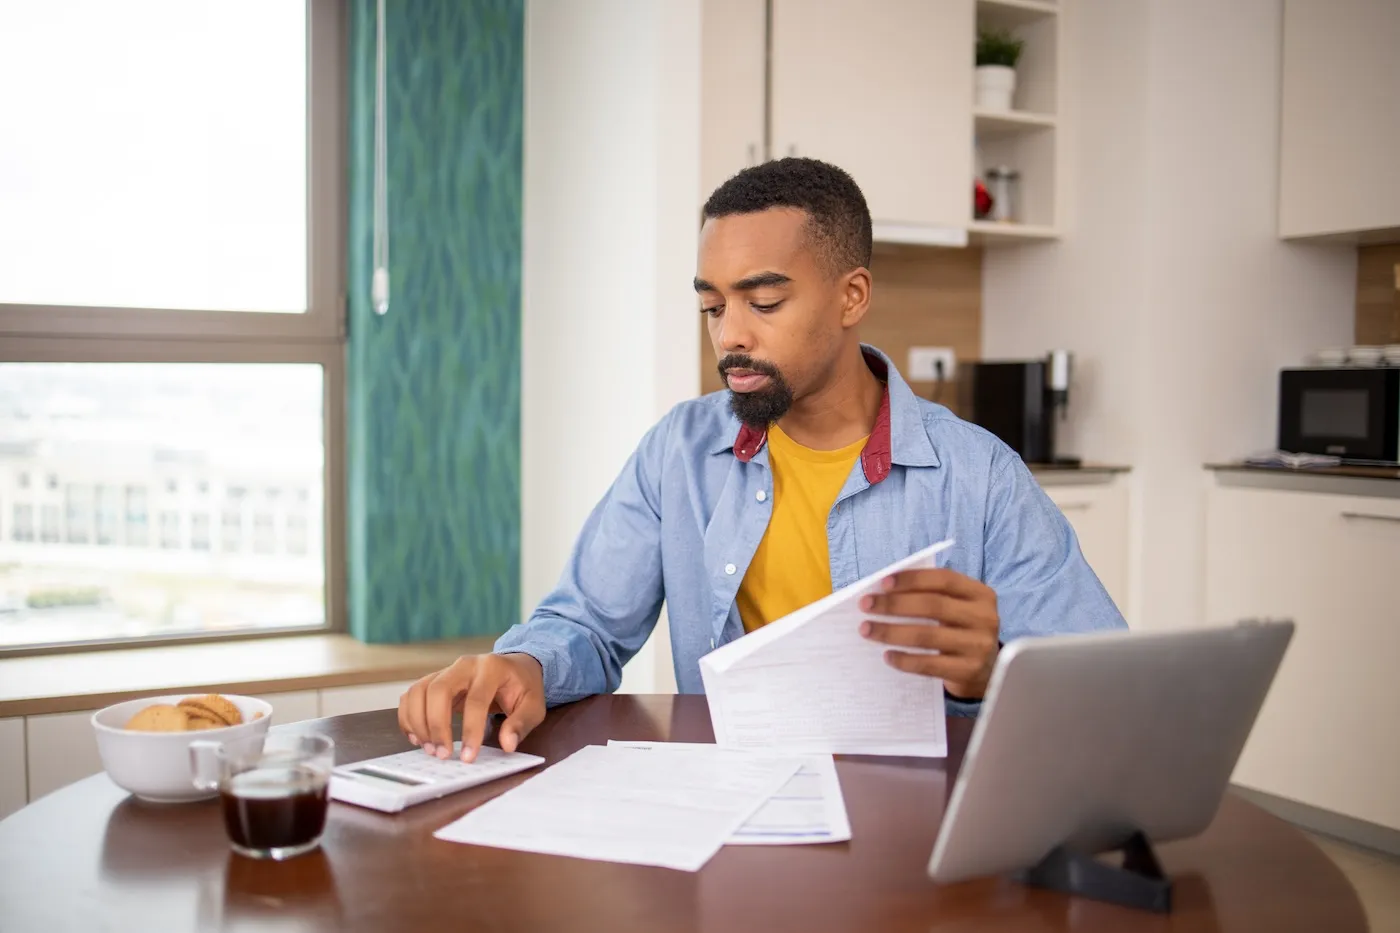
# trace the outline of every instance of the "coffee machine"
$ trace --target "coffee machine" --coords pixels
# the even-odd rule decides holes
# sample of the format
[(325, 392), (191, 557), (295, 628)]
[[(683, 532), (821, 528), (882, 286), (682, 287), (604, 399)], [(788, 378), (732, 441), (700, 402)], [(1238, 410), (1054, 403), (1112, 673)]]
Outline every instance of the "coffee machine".
[(1056, 422), (1067, 409), (1071, 370), (1071, 354), (1064, 350), (1054, 350), (1039, 360), (977, 362), (970, 365), (967, 419), (985, 428), (1007, 444), (1028, 463), (1066, 467), (1080, 466), (1079, 459), (1058, 455), (1056, 448)]

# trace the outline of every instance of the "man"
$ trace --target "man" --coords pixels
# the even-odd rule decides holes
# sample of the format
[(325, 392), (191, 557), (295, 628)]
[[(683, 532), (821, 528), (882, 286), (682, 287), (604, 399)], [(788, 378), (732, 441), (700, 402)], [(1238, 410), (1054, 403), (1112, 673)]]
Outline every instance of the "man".
[(888, 646), (886, 662), (910, 674), (943, 677), (950, 713), (975, 715), (1001, 644), (1017, 637), (1120, 627), (1125, 622), (1084, 560), (1068, 524), (1014, 452), (987, 432), (914, 395), (887, 358), (857, 338), (871, 299), (871, 219), (862, 193), (846, 172), (817, 160), (789, 158), (746, 169), (716, 190), (705, 206), (695, 287), (728, 390), (679, 404), (648, 433), (585, 524), (560, 583), (526, 622), (503, 634), (491, 655), (466, 657), (418, 681), (400, 700), (399, 725), (414, 743), (443, 759), (452, 752), (452, 710), (463, 709), (463, 759), (474, 759), (492, 712), (505, 713), (498, 740), (510, 752), (543, 718), (547, 707), (618, 688), (623, 665), (645, 644), (664, 600), (670, 621), (676, 676), (681, 692), (702, 692), (698, 661), (707, 652), (939, 540), (955, 539), (944, 569), (906, 571), (889, 579), (862, 607), (873, 614), (910, 618), (910, 623), (865, 622), (860, 635)]

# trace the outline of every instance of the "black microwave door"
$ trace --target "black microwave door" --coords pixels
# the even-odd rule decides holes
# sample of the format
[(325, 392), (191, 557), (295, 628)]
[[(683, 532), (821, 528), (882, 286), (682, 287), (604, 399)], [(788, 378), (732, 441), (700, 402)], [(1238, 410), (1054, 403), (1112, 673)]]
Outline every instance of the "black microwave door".
[(1352, 460), (1396, 460), (1400, 396), (1400, 370), (1382, 369), (1306, 369), (1281, 372), (1278, 446), (1282, 450), (1298, 453), (1329, 454)]

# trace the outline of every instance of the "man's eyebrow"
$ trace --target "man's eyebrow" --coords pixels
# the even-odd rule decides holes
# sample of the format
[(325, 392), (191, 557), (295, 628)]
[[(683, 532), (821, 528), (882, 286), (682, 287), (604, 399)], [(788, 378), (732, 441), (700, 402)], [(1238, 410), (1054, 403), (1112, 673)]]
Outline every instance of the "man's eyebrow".
[(793, 281), (787, 276), (779, 272), (765, 271), (741, 279), (733, 284), (733, 290), (738, 291), (750, 291), (767, 287), (776, 287), (789, 284)]
[(694, 280), (694, 288), (697, 293), (708, 292), (718, 293), (719, 290), (711, 283), (706, 280), (696, 277)]

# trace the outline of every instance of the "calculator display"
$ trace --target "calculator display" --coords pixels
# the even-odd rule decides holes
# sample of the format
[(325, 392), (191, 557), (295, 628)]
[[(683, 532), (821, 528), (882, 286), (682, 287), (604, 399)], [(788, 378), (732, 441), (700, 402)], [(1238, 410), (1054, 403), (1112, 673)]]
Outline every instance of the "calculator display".
[(359, 774), (412, 786), (427, 784), (428, 781), (367, 767), (363, 768), (351, 769), (351, 773)]

